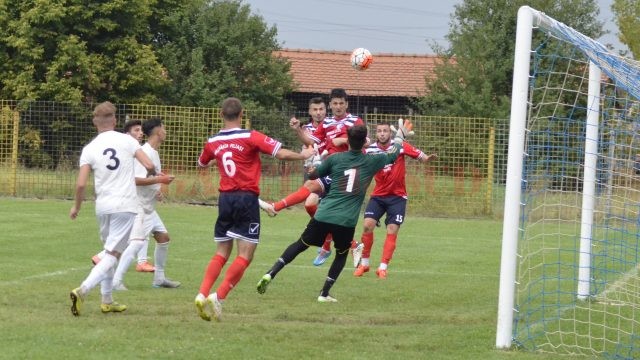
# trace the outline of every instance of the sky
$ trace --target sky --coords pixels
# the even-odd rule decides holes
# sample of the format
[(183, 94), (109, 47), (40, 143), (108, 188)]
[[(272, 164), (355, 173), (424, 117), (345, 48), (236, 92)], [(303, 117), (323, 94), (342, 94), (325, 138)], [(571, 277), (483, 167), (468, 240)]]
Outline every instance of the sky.
[[(373, 53), (433, 54), (430, 44), (436, 43), (447, 48), (445, 36), (449, 29), (450, 16), (456, 4), (461, 4), (462, 0), (405, 0), (392, 2), (388, 0), (243, 0), (250, 5), (253, 13), (262, 16), (268, 25), (276, 25), (278, 30), (278, 40), (282, 47), (324, 50), (350, 50), (360, 47), (367, 48)], [(600, 7), (599, 19), (605, 22), (605, 29), (612, 32), (597, 41), (613, 44), (615, 49), (623, 49), (616, 36), (617, 30), (610, 8), (613, 0), (597, 0)]]

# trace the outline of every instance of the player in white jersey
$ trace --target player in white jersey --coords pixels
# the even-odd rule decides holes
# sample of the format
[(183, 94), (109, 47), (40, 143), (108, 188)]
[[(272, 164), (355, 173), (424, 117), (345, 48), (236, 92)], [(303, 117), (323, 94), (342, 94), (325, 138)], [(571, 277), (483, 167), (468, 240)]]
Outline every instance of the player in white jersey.
[(173, 175), (162, 174), (160, 158), (157, 150), (166, 139), (166, 131), (160, 118), (151, 118), (142, 124), (143, 133), (148, 137), (147, 141), (142, 147), (143, 151), (147, 154), (154, 164), (157, 176), (151, 177), (146, 177), (146, 170), (140, 163), (136, 162), (135, 167), (135, 172), (138, 200), (138, 212), (131, 232), (129, 245), (122, 256), (113, 279), (113, 289), (118, 290), (128, 290), (123, 283), (123, 278), (133, 259), (147, 241), (148, 237), (152, 232), (157, 243), (155, 250), (155, 271), (152, 287), (176, 288), (180, 286), (180, 282), (170, 280), (165, 277), (165, 268), (170, 237), (163, 223), (155, 209), (157, 199), (161, 194), (160, 189), (162, 184), (169, 184), (175, 179)]
[[(148, 246), (149, 242), (147, 237), (144, 242), (144, 244), (137, 254), (137, 259), (136, 272), (154, 272), (155, 270), (153, 264), (148, 261)], [(142, 129), (142, 122), (139, 120), (131, 120), (126, 122), (123, 131), (137, 139), (141, 144), (144, 136)]]
[(130, 136), (114, 131), (116, 125), (115, 106), (109, 102), (103, 102), (95, 107), (93, 114), (93, 123), (99, 135), (83, 148), (79, 163), (80, 167), (76, 185), (75, 200), (69, 214), (72, 220), (77, 217), (81, 208), (90, 172), (94, 171), (94, 184), (96, 197), (95, 208), (100, 234), (106, 253), (104, 257), (91, 271), (81, 285), (70, 292), (71, 311), (74, 316), (79, 316), (83, 302), (90, 291), (100, 282), (102, 298), (101, 309), (103, 313), (124, 311), (127, 307), (112, 300), (112, 279), (118, 259), (126, 247), (137, 210), (137, 199), (134, 174), (134, 158), (141, 162), (150, 174), (155, 174), (154, 166), (137, 141)]
[[(155, 268), (148, 260), (148, 239), (145, 239), (144, 244), (137, 253), (137, 260), (136, 271), (141, 272), (154, 272)], [(142, 128), (142, 121), (137, 119), (127, 119), (123, 128), (123, 132), (133, 137), (141, 144), (144, 136)], [(105, 253), (104, 250), (99, 253), (92, 256), (91, 261), (95, 265), (101, 260)], [(114, 289), (118, 290), (115, 285), (114, 283)]]

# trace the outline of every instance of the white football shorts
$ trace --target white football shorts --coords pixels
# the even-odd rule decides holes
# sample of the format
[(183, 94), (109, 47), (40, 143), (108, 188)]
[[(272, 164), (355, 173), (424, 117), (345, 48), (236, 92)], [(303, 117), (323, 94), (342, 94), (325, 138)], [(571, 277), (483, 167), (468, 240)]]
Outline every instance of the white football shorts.
[(152, 233), (166, 233), (167, 230), (161, 219), (156, 211), (152, 211), (154, 212), (148, 213), (140, 212), (136, 217), (134, 222), (132, 232), (131, 230), (130, 240), (144, 240)]
[(99, 226), (100, 237), (103, 242), (104, 249), (111, 252), (115, 251), (121, 253), (125, 250), (128, 245), (129, 239), (136, 215), (136, 213), (130, 212), (118, 213), (97, 215), (97, 219)]

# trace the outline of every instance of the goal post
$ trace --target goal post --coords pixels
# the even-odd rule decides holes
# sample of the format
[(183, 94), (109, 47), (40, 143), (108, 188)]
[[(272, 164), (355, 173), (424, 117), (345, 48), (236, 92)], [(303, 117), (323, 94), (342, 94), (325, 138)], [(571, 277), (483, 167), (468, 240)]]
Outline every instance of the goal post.
[(530, 7), (524, 6), (518, 10), (507, 165), (496, 340), (496, 348), (518, 348), (553, 353), (599, 355), (617, 358), (634, 358), (640, 356), (640, 287), (640, 160), (640, 63), (608, 51), (604, 45)]
[(496, 345), (500, 348), (511, 347), (516, 271), (517, 249), (519, 223), (521, 188), (523, 163), (522, 154), (524, 147), (525, 128), (527, 113), (528, 85), (530, 56), (532, 38), (533, 15), (529, 7), (521, 7), (518, 12), (514, 65), (513, 83), (509, 135), (505, 197), (499, 293), (498, 325)]

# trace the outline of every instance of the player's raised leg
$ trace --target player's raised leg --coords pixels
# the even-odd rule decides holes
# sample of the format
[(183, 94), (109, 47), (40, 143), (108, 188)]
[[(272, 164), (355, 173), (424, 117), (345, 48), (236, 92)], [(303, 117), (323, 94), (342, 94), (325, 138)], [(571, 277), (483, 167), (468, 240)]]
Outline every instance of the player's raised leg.
[(257, 289), (258, 293), (262, 294), (266, 292), (267, 287), (270, 283), (281, 270), (289, 263), (295, 259), (297, 255), (307, 250), (310, 247), (304, 243), (301, 238), (289, 245), (282, 254), (276, 261), (272, 267), (264, 274), (260, 280), (257, 285)]

